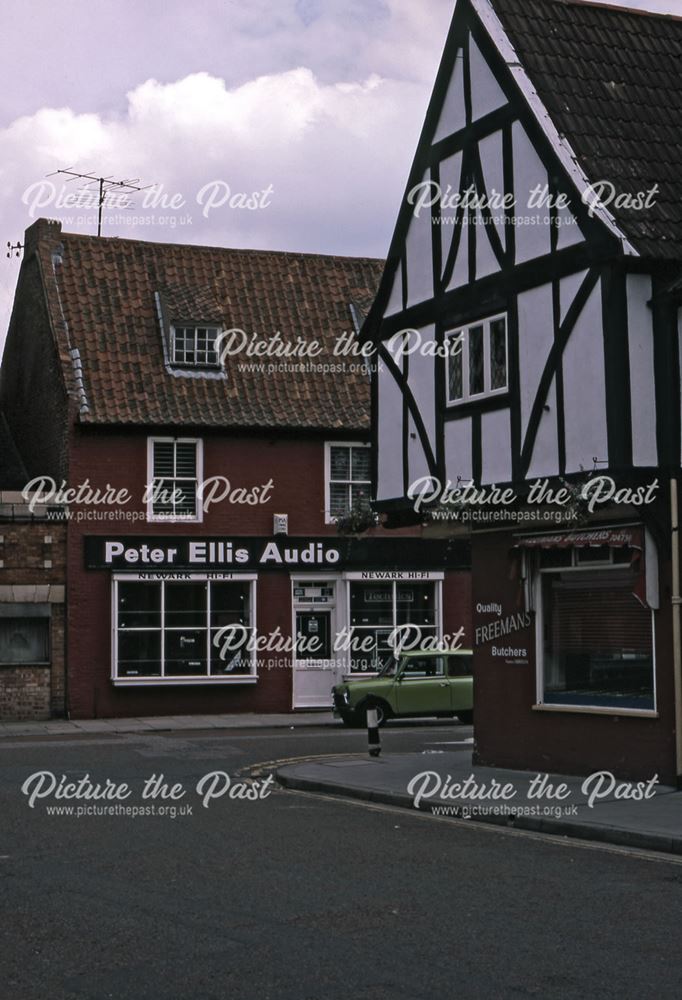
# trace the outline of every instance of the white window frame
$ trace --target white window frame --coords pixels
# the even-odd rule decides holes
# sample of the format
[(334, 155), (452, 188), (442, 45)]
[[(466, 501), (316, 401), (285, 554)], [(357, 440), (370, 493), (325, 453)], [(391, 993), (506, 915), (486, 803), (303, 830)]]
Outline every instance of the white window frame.
[[(111, 599), (112, 606), (111, 613), (112, 628), (111, 645), (111, 681), (114, 686), (185, 686), (255, 684), (259, 678), (257, 671), (257, 656), (255, 648), (251, 650), (251, 673), (229, 676), (210, 675), (202, 676), (164, 676), (165, 662), (165, 612), (164, 589), (166, 582), (177, 582), (172, 573), (163, 574), (137, 573), (117, 573), (112, 576)], [(130, 582), (157, 583), (161, 585), (161, 651), (162, 675), (155, 677), (118, 677), (118, 586), (119, 582)], [(182, 582), (250, 583), (251, 629), (253, 638), (257, 637), (257, 574), (233, 574), (191, 573), (182, 575)], [(211, 635), (210, 630), (210, 588), (207, 603), (207, 670), (210, 670)]]
[[(371, 444), (358, 441), (326, 441), (325, 446), (324, 473), (325, 479), (325, 524), (336, 524), (339, 518), (331, 515), (331, 449), (336, 447), (355, 448), (359, 449), (363, 448), (370, 451), (370, 463), (371, 461)], [(349, 480), (348, 485), (359, 484), (366, 481), (359, 481)], [(370, 497), (372, 484), (371, 479), (367, 481), (369, 487)]]
[[(504, 312), (476, 320), (446, 333), (445, 340), (448, 345), (448, 355), (445, 367), (446, 391), (446, 405), (450, 407), (509, 393), (509, 333), (508, 314)], [(506, 383), (504, 387), (492, 389), (490, 385), (491, 380), (490, 324), (502, 318), (505, 322)], [(481, 393), (470, 394), (469, 352), (469, 330), (480, 326), (484, 329), (483, 343), (484, 349), (483, 369), (484, 381), (484, 389)], [(461, 337), (462, 381), (463, 395), (455, 400), (450, 395), (450, 355), (453, 350), (449, 343)]]
[[(186, 437), (153, 436), (147, 438), (147, 521), (155, 523), (203, 523), (203, 506), (201, 501), (202, 495), (201, 487), (204, 480), (204, 468), (203, 439)], [(154, 447), (155, 443), (192, 444), (196, 445), (196, 512), (194, 516), (188, 515), (178, 515), (158, 514), (154, 513), (152, 496), (155, 478), (154, 473)]]
[[(221, 326), (205, 323), (190, 322), (186, 323), (178, 322), (170, 326), (170, 362), (172, 366), (187, 370), (217, 370), (222, 367), (220, 357), (215, 346), (222, 330)], [(176, 333), (178, 329), (194, 331), (194, 352), (196, 357), (197, 349), (197, 337), (199, 328), (215, 332), (214, 342), (214, 350), (216, 354), (216, 362), (190, 362), (176, 359)]]
[[(444, 576), (443, 572), (427, 573), (428, 578), (414, 579), (382, 579), (380, 573), (376, 580), (367, 579), (362, 572), (350, 572), (343, 575), (346, 586), (345, 602), (347, 611), (347, 625), (350, 636), (354, 634), (355, 629), (363, 630), (363, 626), (352, 626), (351, 621), (352, 612), (351, 597), (351, 583), (360, 583), (392, 586), (392, 622), (391, 629), (395, 630), (398, 624), (397, 619), (397, 586), (412, 583), (417, 584), (434, 583), (435, 617), (435, 632), (438, 642), (442, 641), (443, 635), (443, 599), (442, 595)], [(355, 677), (371, 677), (378, 676), (377, 672), (353, 672), (351, 668), (353, 653), (348, 651), (348, 673)], [(372, 627), (366, 626), (366, 632), (370, 631)]]
[(542, 579), (545, 574), (560, 574), (567, 573), (576, 574), (594, 572), (622, 571), (625, 564), (599, 562), (577, 565), (574, 548), (571, 566), (541, 568), (536, 571), (534, 584), (536, 672), (536, 701), (533, 710), (544, 711), (623, 716), (658, 717), (656, 676), (657, 670), (656, 637), (654, 610), (650, 608), (652, 645), (653, 699), (653, 709), (623, 708), (601, 705), (573, 705), (565, 703), (548, 702), (544, 700), (544, 605), (542, 597)]

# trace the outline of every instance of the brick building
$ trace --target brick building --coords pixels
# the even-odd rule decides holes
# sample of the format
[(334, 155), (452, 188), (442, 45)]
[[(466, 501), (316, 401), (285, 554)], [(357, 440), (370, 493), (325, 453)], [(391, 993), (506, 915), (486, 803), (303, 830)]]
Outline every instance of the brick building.
[[(40, 477), (44, 502), (68, 500), (67, 581), (68, 711), (75, 717), (279, 710), (329, 707), (331, 685), (345, 672), (373, 672), (383, 663), (396, 632), (441, 637), (469, 627), (470, 607), (467, 545), (423, 540), (419, 528), (397, 534), (359, 523), (353, 536), (339, 536), (337, 518), (361, 511), (369, 495), (369, 379), (360, 358), (333, 353), (343, 337), (354, 335), (373, 297), (382, 267), (380, 261), (298, 254), (227, 250), (63, 234), (59, 224), (40, 219), (29, 229), (0, 379), (0, 401), (31, 480)], [(261, 355), (247, 344), (289, 344), (290, 354)], [(58, 493), (63, 479), (77, 494)]]
[(42, 719), (64, 715), (65, 706), (64, 631), (66, 528), (64, 521), (52, 520), (61, 512), (43, 507), (31, 510), (20, 492), (26, 483), (26, 472), (3, 415), (0, 410), (0, 720)]

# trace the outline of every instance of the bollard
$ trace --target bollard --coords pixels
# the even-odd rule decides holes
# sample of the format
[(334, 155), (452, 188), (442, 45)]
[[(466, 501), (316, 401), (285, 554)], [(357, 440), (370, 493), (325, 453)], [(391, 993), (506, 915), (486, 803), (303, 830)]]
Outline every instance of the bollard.
[(378, 757), (381, 752), (380, 737), (378, 724), (377, 711), (375, 708), (369, 708), (367, 712), (368, 748), (370, 757)]

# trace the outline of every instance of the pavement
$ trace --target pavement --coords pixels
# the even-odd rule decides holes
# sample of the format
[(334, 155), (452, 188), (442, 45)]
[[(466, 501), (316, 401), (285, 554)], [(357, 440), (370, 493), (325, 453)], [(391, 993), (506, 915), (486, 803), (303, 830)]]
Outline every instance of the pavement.
[[(532, 796), (531, 792), (539, 792), (539, 779), (531, 785), (537, 773), (473, 766), (469, 752), (428, 751), (420, 753), (389, 754), (376, 759), (359, 755), (320, 759), (280, 767), (276, 772), (279, 783), (287, 788), (346, 797), (415, 809), (415, 795), (421, 790), (421, 799), (416, 806), (421, 812), (459, 817), (461, 821), (492, 823), (525, 830), (610, 843), (634, 848), (682, 855), (682, 792), (666, 786), (618, 782), (611, 788), (611, 778), (593, 778), (586, 784), (586, 778), (546, 775), (543, 794)], [(562, 799), (551, 797), (550, 791), (555, 791), (563, 784)], [(507, 786), (507, 800), (498, 797), (503, 786)], [(651, 796), (637, 801), (625, 795)]]
[(116, 734), (197, 730), (263, 729), (280, 728), (296, 729), (300, 727), (314, 726), (341, 725), (333, 716), (332, 711), (307, 711), (285, 714), (252, 714), (248, 713), (213, 715), (171, 716), (107, 719), (77, 720), (54, 719), (42, 721), (0, 722), (0, 739), (21, 736), (70, 735), (87, 734)]

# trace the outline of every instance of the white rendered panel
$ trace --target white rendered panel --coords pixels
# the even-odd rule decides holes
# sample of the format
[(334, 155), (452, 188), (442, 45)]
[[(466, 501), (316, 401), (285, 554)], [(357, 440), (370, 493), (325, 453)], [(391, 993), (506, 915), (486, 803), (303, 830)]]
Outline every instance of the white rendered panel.
[(474, 229), (476, 244), (476, 272), (475, 276), (476, 280), (480, 279), (491, 274), (498, 272), (500, 268), (491, 245), (488, 233), (490, 227), (484, 224), (483, 216), (479, 207), (475, 214), (475, 225)]
[(570, 209), (567, 208), (557, 209), (558, 226), (557, 249), (561, 249), (584, 241), (585, 237)]
[[(430, 209), (424, 209), (418, 216), (413, 214), (410, 223), (406, 243), (408, 305), (413, 305), (432, 298), (434, 285), (433, 272), (432, 238), (433, 228)], [(426, 172), (422, 183), (430, 181), (430, 173)]]
[(378, 471), (377, 500), (391, 499), (403, 496), (402, 440), (403, 414), (403, 393), (384, 364), (378, 372)]
[(521, 123), (516, 120), (512, 127), (513, 160), (515, 211), (517, 218), (525, 219), (526, 216), (539, 220), (537, 224), (523, 221), (515, 226), (516, 253), (516, 263), (521, 263), (549, 253), (551, 248), (550, 239), (550, 225), (543, 220), (550, 212), (545, 208), (529, 208), (529, 201), (532, 193), (537, 186), (544, 187), (548, 182), (547, 172)]
[(511, 437), (510, 414), (509, 409), (500, 409), (481, 414), (482, 484), (503, 483), (510, 482), (512, 478), (511, 455)]
[(472, 477), (472, 422), (470, 416), (448, 421), (444, 423), (445, 457), (446, 475), (454, 487), (459, 477), (466, 482), (470, 481)]
[[(502, 132), (498, 131), (482, 139), (479, 145), (479, 152), (483, 174), (483, 178), (488, 198), (492, 200), (494, 205), (505, 197), (503, 162), (503, 137)], [(491, 207), (495, 228), (503, 248), (506, 247), (504, 223), (504, 209)]]
[(553, 381), (548, 394), (547, 401), (548, 410), (543, 410), (528, 471), (527, 478), (531, 480), (559, 474), (558, 435), (556, 397), (556, 383)]
[(651, 278), (647, 275), (627, 275), (628, 341), (630, 372), (630, 381), (633, 466), (653, 466), (657, 464), (655, 383), (653, 340), (653, 318), (651, 308), (647, 305), (652, 295)]
[(414, 421), (410, 415), (408, 423), (408, 460), (409, 464), (408, 475), (408, 483), (413, 483), (417, 480), (426, 477), (430, 475), (428, 464), (421, 440), (417, 431)]
[(464, 93), (463, 66), (463, 55), (462, 50), (458, 50), (455, 59), (454, 69), (447, 90), (437, 128), (434, 137), (434, 142), (438, 142), (464, 127), (466, 123)]
[(552, 287), (549, 283), (523, 293), (518, 296), (519, 348), (519, 369), (522, 442), (525, 436), (528, 422), (541, 377), (554, 341), (553, 328), (553, 310)]
[(452, 276), (448, 286), (448, 290), (461, 287), (469, 284), (469, 241), (470, 223), (468, 211), (464, 217), (455, 264)]
[(600, 463), (608, 460), (608, 446), (607, 433), (601, 291), (598, 284), (594, 289), (579, 317), (567, 344), (563, 360), (564, 394), (564, 413), (566, 444), (566, 472), (592, 471), (594, 458)]
[(395, 272), (390, 297), (385, 311), (385, 315), (391, 315), (399, 311), (403, 308), (402, 285), (402, 263), (400, 263)]
[(434, 375), (435, 358), (428, 353), (435, 348), (435, 326), (428, 326), (410, 335), (406, 348), (409, 352), (408, 384), (413, 395), (426, 430), (431, 448), (435, 453), (435, 437), (436, 429)]
[(560, 280), (560, 322), (564, 321), (567, 313), (571, 306), (585, 278), (587, 271), (582, 271), (564, 278)]
[(472, 115), (475, 120), (507, 104), (507, 99), (475, 42), (472, 38), (470, 44), (470, 69), (472, 100)]
[(441, 233), (442, 265), (445, 269), (455, 230), (454, 221), (456, 213), (455, 208), (449, 208), (445, 207), (448, 197), (457, 195), (461, 188), (461, 173), (462, 153), (459, 152), (441, 161), (440, 166), (440, 182), (443, 199), (441, 203)]

